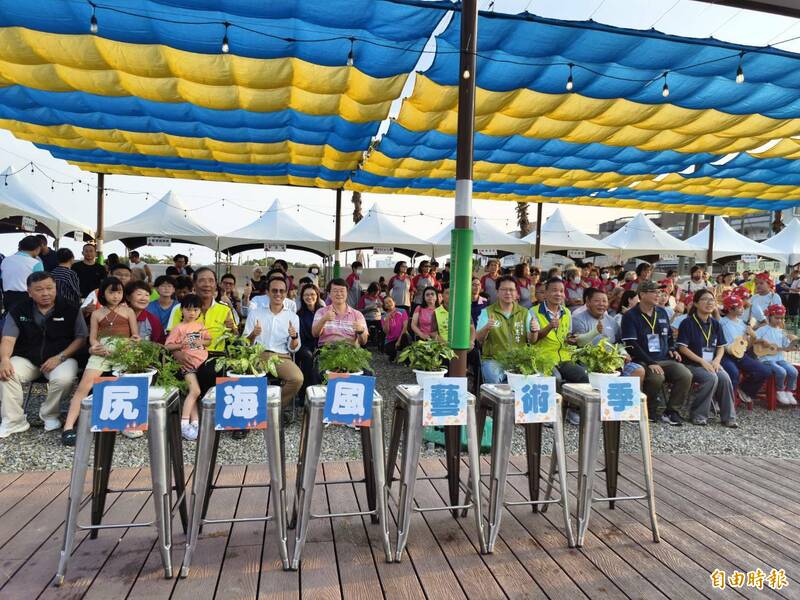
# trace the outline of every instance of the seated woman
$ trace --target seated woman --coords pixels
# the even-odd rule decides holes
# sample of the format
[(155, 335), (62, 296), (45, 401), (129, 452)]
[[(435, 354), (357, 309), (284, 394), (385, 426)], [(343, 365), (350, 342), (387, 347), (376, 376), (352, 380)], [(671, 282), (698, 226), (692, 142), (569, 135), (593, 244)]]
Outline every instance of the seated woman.
[(733, 387), (730, 377), (721, 364), (725, 351), (726, 339), (720, 323), (712, 316), (716, 309), (714, 293), (708, 289), (701, 289), (695, 293), (693, 306), (690, 313), (680, 326), (676, 346), (683, 359), (685, 365), (692, 373), (695, 390), (691, 396), (690, 419), (694, 425), (703, 426), (707, 424), (712, 398), (718, 402), (722, 425), (731, 428), (738, 427), (733, 399)]
[(437, 291), (434, 287), (430, 286), (425, 288), (421, 296), (422, 302), (417, 310), (413, 314), (411, 322), (411, 329), (416, 338), (422, 340), (427, 340), (434, 337), (434, 312), (439, 305)]
[(137, 320), (138, 326), (138, 332), (141, 339), (154, 342), (160, 344), (164, 344), (166, 339), (165, 333), (158, 317), (149, 311), (151, 288), (145, 281), (139, 280), (132, 280), (125, 287), (125, 300), (129, 307), (133, 310)]
[(408, 315), (404, 310), (397, 307), (394, 300), (391, 296), (387, 296), (384, 300), (384, 314), (381, 320), (382, 329), (385, 337), (383, 349), (389, 360), (393, 362), (396, 358), (397, 354), (408, 342)]
[(381, 310), (383, 302), (380, 296), (380, 288), (377, 282), (371, 282), (365, 294), (360, 297), (356, 307), (364, 316), (367, 323), (369, 334), (369, 339), (374, 341), (377, 348), (381, 346), (382, 331), (381, 326)]
[(317, 346), (317, 338), (311, 333), (315, 314), (319, 309), (324, 307), (324, 303), (321, 301), (319, 291), (315, 284), (306, 284), (301, 287), (300, 295), (301, 305), (297, 313), (300, 325), (299, 332), (301, 343), (300, 348), (295, 354), (295, 359), (304, 377), (304, 382), (298, 394), (298, 402), (304, 402), (306, 388), (311, 385), (316, 385), (320, 383), (319, 373), (314, 367), (314, 356)]
[(798, 371), (793, 365), (785, 360), (784, 352), (798, 342), (784, 332), (786, 308), (779, 304), (774, 304), (767, 307), (764, 313), (767, 318), (767, 324), (756, 330), (756, 344), (764, 348), (764, 354), (760, 357), (761, 361), (769, 367), (776, 380), (777, 399), (781, 404), (790, 405), (797, 405), (795, 395), (798, 378)]
[[(738, 295), (728, 293), (723, 300), (723, 316), (720, 321), (727, 342), (725, 355), (722, 360), (722, 365), (728, 374), (739, 397), (746, 404), (751, 404), (763, 384), (771, 374), (770, 367), (757, 360), (747, 352), (742, 353), (734, 348), (739, 344), (738, 339), (743, 339), (746, 343), (740, 350), (748, 350), (755, 338), (755, 333), (751, 327), (741, 319), (744, 309), (744, 303)], [(740, 374), (744, 376), (744, 380), (739, 384)]]

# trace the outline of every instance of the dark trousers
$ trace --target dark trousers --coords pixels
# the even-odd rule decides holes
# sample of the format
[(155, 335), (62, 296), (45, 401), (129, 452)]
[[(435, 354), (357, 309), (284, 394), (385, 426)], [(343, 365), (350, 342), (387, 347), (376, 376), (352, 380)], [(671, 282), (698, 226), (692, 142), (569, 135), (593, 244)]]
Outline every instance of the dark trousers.
[[(737, 359), (726, 353), (722, 359), (721, 365), (728, 374), (730, 378), (734, 388), (740, 387), (743, 392), (751, 397), (755, 397), (764, 383), (771, 376), (771, 370), (767, 365), (747, 354), (745, 354), (741, 359)], [(740, 373), (744, 375), (744, 380), (739, 384)]]
[(651, 416), (655, 415), (659, 396), (666, 381), (671, 387), (666, 409), (678, 412), (682, 408), (686, 401), (692, 385), (692, 372), (682, 364), (673, 360), (657, 361), (657, 363), (664, 371), (663, 375), (654, 373), (649, 367), (645, 367), (646, 373), (643, 386), (648, 401), (648, 411)]
[(295, 355), (295, 362), (303, 374), (304, 380), (299, 392), (298, 396), (300, 404), (304, 404), (305, 400), (306, 389), (311, 385), (317, 385), (321, 383), (320, 374), (315, 366), (314, 349), (302, 345)]
[(575, 362), (569, 361), (565, 361), (557, 364), (554, 374), (556, 376), (558, 384), (563, 383), (588, 383), (589, 381), (588, 374), (585, 368)]

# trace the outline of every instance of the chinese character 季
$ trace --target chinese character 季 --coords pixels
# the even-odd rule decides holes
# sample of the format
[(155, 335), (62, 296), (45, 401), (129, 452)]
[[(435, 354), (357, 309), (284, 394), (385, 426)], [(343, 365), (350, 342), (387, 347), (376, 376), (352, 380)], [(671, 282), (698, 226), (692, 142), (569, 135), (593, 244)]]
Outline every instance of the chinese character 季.
[(228, 419), (234, 417), (238, 417), (246, 419), (253, 419), (257, 416), (258, 410), (258, 387), (246, 385), (234, 384), (234, 385), (225, 385), (223, 401), (225, 405), (223, 413), (223, 418)]
[(127, 420), (136, 420), (139, 415), (139, 409), (134, 407), (133, 403), (138, 397), (139, 391), (137, 386), (107, 386), (103, 388), (101, 399), (102, 403), (99, 418), (103, 421), (113, 421), (117, 419), (121, 416)]
[(766, 575), (759, 567), (754, 571), (748, 571), (747, 576), (747, 583), (746, 581), (748, 587), (754, 587), (760, 590), (764, 588), (763, 587)]
[(431, 415), (434, 417), (455, 417), (459, 415), (460, 401), (459, 386), (452, 384), (435, 384), (431, 386)]
[(785, 571), (784, 569), (777, 570), (774, 568), (772, 568), (767, 578), (767, 582), (769, 587), (774, 590), (780, 590), (787, 586), (788, 586), (788, 582)]
[(365, 414), (365, 405), (364, 401), (365, 391), (365, 384), (344, 381), (336, 383), (333, 401), (330, 412), (334, 415), (356, 415), (362, 418)]
[(745, 583), (745, 575), (742, 571), (734, 570), (728, 578), (728, 584), (733, 588), (741, 588)]
[(719, 569), (715, 569), (710, 575), (712, 587), (717, 589), (724, 590), (726, 586), (726, 572)]
[(622, 412), (634, 405), (634, 391), (632, 386), (628, 383), (608, 383), (608, 405), (616, 412)]
[(526, 384), (521, 388), (522, 396), (521, 396), (523, 412), (528, 413), (547, 413), (549, 409), (549, 402), (550, 398), (549, 391), (549, 386), (542, 384)]

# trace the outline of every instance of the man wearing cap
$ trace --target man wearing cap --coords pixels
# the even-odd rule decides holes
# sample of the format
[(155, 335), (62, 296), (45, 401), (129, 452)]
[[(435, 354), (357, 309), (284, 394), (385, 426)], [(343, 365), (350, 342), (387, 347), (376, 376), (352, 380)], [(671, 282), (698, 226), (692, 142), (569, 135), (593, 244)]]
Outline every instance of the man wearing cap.
[[(730, 352), (738, 338), (744, 339), (750, 347), (755, 336), (753, 329), (741, 318), (744, 311), (744, 302), (740, 294), (732, 292), (723, 296), (723, 309), (724, 315), (720, 321), (725, 338), (728, 342), (721, 364), (728, 374), (741, 401), (750, 405), (763, 384), (772, 372), (768, 367), (745, 352), (739, 359)], [(740, 374), (744, 376), (743, 381), (739, 384)]]
[(768, 307), (772, 305), (784, 306), (779, 294), (774, 291), (774, 283), (768, 272), (764, 272), (756, 275), (755, 282), (755, 293), (750, 300), (750, 307), (746, 314), (745, 321), (750, 321), (750, 318), (754, 319), (756, 329), (766, 324), (767, 318), (765, 313)]
[(692, 384), (692, 374), (681, 362), (681, 358), (677, 352), (667, 312), (656, 304), (658, 292), (661, 286), (653, 281), (642, 281), (638, 288), (639, 303), (623, 315), (621, 326), (621, 338), (633, 361), (646, 367), (643, 389), (647, 397), (648, 409), (651, 419), (655, 420), (659, 395), (665, 382), (671, 385), (667, 407), (660, 419), (664, 422), (676, 426), (684, 424), (679, 412), (687, 399)]

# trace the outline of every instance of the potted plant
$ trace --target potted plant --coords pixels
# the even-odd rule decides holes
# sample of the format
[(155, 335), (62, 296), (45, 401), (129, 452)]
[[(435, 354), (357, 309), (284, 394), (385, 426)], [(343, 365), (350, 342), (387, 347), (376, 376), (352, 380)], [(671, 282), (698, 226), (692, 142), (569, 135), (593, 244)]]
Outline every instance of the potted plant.
[(319, 353), (319, 368), (327, 377), (329, 373), (345, 373), (355, 375), (361, 375), (366, 370), (370, 369), (372, 356), (369, 351), (346, 342), (337, 342), (321, 346)]
[(113, 374), (120, 377), (133, 376), (147, 376), (149, 385), (152, 385), (155, 377), (159, 386), (167, 390), (176, 389), (183, 392), (186, 384), (178, 378), (180, 366), (162, 346), (156, 343), (145, 340), (138, 341), (128, 338), (118, 338), (113, 345), (113, 349), (108, 358), (114, 366)]
[(552, 357), (544, 356), (540, 346), (526, 345), (515, 347), (501, 353), (497, 356), (498, 363), (504, 368), (509, 384), (513, 387), (518, 380), (524, 377), (535, 375), (550, 376), (556, 364)]
[(422, 386), (424, 381), (432, 377), (443, 377), (448, 371), (442, 367), (444, 362), (456, 357), (455, 352), (444, 342), (433, 339), (428, 340), (417, 340), (400, 352), (398, 356), (398, 361), (409, 365), (415, 373), (418, 385)]
[(619, 376), (619, 371), (625, 364), (626, 355), (623, 346), (619, 344), (613, 344), (604, 338), (596, 344), (590, 344), (576, 349), (573, 353), (573, 360), (582, 365), (589, 371), (589, 381), (593, 389), (599, 389), (601, 378), (612, 376)]
[(214, 359), (215, 369), (219, 372), (225, 372), (228, 377), (259, 376), (263, 377), (268, 374), (277, 378), (277, 365), (280, 361), (280, 357), (273, 355), (268, 358), (264, 358), (265, 348), (259, 344), (251, 344), (246, 337), (227, 332), (221, 338), (225, 346), (225, 354)]

